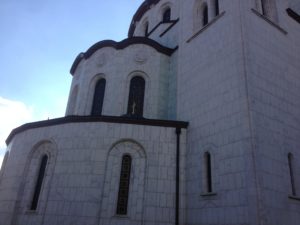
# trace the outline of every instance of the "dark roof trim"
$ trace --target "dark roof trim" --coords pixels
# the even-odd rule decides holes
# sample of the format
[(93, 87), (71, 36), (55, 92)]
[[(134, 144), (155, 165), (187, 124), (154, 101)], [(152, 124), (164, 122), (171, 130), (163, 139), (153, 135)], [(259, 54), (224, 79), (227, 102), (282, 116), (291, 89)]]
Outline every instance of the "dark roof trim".
[(146, 118), (138, 119), (126, 117), (108, 116), (68, 116), (66, 117), (36, 122), (28, 123), (14, 129), (10, 134), (6, 140), (6, 144), (8, 145), (14, 137), (14, 136), (27, 130), (33, 129), (64, 124), (71, 123), (78, 123), (97, 122), (101, 123), (102, 122), (113, 123), (130, 124), (139, 125), (156, 126), (165, 127), (184, 128), (188, 128), (188, 122), (178, 121), (165, 120), (145, 119)]
[(133, 37), (125, 39), (124, 40), (120, 42), (116, 42), (112, 40), (107, 40), (101, 41), (97, 43), (92, 46), (84, 53), (80, 53), (75, 60), (71, 68), (70, 72), (73, 76), (75, 72), (77, 67), (82, 59), (87, 59), (90, 57), (98, 50), (105, 47), (112, 47), (118, 50), (119, 49), (123, 49), (131, 45), (138, 44), (142, 44), (147, 45), (155, 49), (159, 52), (166, 55), (170, 56), (176, 49), (169, 48), (164, 46), (153, 40), (146, 37)]
[(138, 9), (134, 15), (132, 19), (128, 34), (128, 37), (132, 37), (135, 29), (135, 23), (140, 20), (145, 13), (150, 9), (152, 5), (156, 5), (160, 0), (145, 0)]
[(289, 16), (291, 17), (299, 23), (300, 23), (300, 15), (290, 8), (289, 8), (286, 10)]

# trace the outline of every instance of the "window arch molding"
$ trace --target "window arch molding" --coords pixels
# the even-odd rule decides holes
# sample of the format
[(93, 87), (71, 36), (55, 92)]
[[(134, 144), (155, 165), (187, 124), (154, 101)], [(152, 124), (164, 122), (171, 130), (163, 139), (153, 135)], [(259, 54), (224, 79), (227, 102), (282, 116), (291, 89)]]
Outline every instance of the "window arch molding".
[(137, 77), (142, 77), (145, 81), (144, 101), (143, 113), (143, 117), (147, 117), (148, 113), (149, 115), (149, 108), (150, 98), (149, 94), (151, 86), (151, 82), (149, 77), (145, 72), (141, 71), (133, 71), (127, 76), (126, 81), (126, 87), (124, 90), (123, 97), (124, 95), (123, 108), (123, 115), (126, 115), (127, 113), (128, 104), (129, 98), (130, 85), (132, 78)]
[[(128, 203), (127, 212), (126, 216), (127, 216), (134, 220), (141, 221), (142, 219), (142, 215), (133, 212), (139, 211), (143, 212), (143, 206), (145, 186), (146, 162), (147, 158), (145, 149), (140, 143), (132, 139), (121, 139), (116, 142), (112, 144), (107, 153), (106, 163), (105, 168), (105, 185), (102, 191), (102, 201), (99, 218), (104, 218), (108, 218), (115, 222), (120, 218), (114, 216), (119, 214), (117, 214), (117, 208), (120, 177), (121, 166), (123, 157), (127, 155), (131, 156), (131, 169), (130, 173)], [(107, 210), (101, 210), (101, 209), (105, 208)], [(112, 203), (111, 199), (113, 200), (113, 205)], [(100, 223), (102, 222), (100, 219)]]
[(107, 155), (108, 158), (109, 154), (116, 154), (114, 153), (110, 153), (113, 151), (121, 145), (127, 144), (135, 147), (132, 148), (135, 149), (136, 149), (139, 156), (143, 158), (146, 158), (146, 153), (144, 148), (142, 144), (137, 141), (133, 139), (127, 138), (123, 138), (125, 139), (121, 139), (112, 144)]
[(94, 75), (90, 81), (88, 88), (88, 91), (85, 108), (85, 113), (86, 115), (90, 115), (92, 111), (94, 96), (96, 86), (98, 82), (102, 79), (104, 79), (106, 82), (104, 94), (103, 101), (102, 109), (102, 113), (103, 115), (103, 110), (105, 106), (105, 101), (107, 94), (106, 95), (108, 82), (106, 75), (102, 73)]
[[(32, 146), (28, 154), (23, 172), (21, 184), (18, 191), (18, 196), (19, 202), (15, 205), (14, 216), (15, 223), (20, 216), (24, 216), (24, 213), (30, 223), (30, 221), (36, 219), (31, 217), (24, 212), (26, 212), (31, 210), (32, 203), (40, 169), (41, 165), (42, 158), (47, 155), (47, 162), (41, 186), (41, 189), (38, 197), (37, 206), (34, 210), (39, 212), (39, 213), (43, 214), (46, 209), (46, 200), (50, 190), (51, 186), (52, 177), (56, 161), (57, 149), (57, 144), (53, 140), (49, 139), (40, 141)], [(38, 222), (41, 223), (42, 221)]]

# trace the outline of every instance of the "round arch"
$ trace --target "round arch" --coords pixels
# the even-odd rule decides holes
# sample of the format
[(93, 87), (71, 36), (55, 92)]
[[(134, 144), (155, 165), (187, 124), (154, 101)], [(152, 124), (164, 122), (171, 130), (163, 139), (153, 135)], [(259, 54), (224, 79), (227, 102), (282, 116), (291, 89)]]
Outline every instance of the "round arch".
[(151, 82), (150, 78), (146, 73), (142, 71), (137, 70), (135, 71), (130, 72), (126, 79), (126, 84), (123, 95), (123, 102), (122, 113), (123, 115), (127, 113), (128, 102), (129, 100), (130, 83), (133, 77), (142, 77), (145, 81), (144, 101), (143, 115), (148, 115), (149, 111), (150, 95)]
[[(29, 223), (33, 223), (33, 218), (25, 213), (30, 210), (34, 195), (36, 183), (37, 182), (41, 165), (41, 161), (46, 154), (47, 158), (47, 163), (45, 168), (38, 199), (37, 207), (35, 211), (39, 211), (43, 215), (47, 207), (46, 200), (50, 190), (52, 178), (53, 173), (56, 162), (57, 149), (57, 145), (54, 141), (49, 139), (45, 139), (38, 142), (33, 145), (28, 155), (23, 174), (20, 184), (17, 198), (18, 200), (14, 210), (14, 219), (13, 224), (18, 224), (18, 220), (22, 214), (22, 219), (26, 214)], [(39, 218), (39, 223), (42, 223), (43, 217)]]
[(104, 185), (102, 193), (102, 198), (101, 209), (105, 208), (107, 210), (100, 210), (100, 225), (102, 219), (109, 220), (113, 223), (121, 223), (120, 218), (115, 217), (116, 213), (119, 194), (120, 180), (120, 175), (122, 160), (124, 156), (130, 156), (132, 160), (130, 176), (129, 183), (129, 192), (127, 212), (126, 216), (127, 216), (134, 220), (138, 221), (142, 221), (143, 213), (139, 214), (133, 213), (137, 211), (143, 212), (144, 190), (145, 183), (146, 165), (146, 154), (145, 150), (142, 145), (138, 142), (132, 139), (120, 139), (111, 145), (110, 149), (108, 150), (105, 170)]

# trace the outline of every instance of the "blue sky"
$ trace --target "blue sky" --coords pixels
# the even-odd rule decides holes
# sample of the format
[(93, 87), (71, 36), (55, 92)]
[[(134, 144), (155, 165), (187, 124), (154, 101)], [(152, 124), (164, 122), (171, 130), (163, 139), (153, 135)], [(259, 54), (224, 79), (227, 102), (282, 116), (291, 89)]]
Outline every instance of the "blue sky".
[(59, 0), (0, 0), (0, 27), (1, 31), (0, 40), (0, 165), (5, 149), (4, 141), (11, 129), (24, 123), (34, 121), (64, 116), (67, 101), (72, 77), (69, 73), (72, 63), (78, 54), (85, 51), (96, 42), (106, 39), (112, 39), (118, 41), (126, 38), (130, 22), (133, 15), (143, 0), (87, 0), (83, 1)]

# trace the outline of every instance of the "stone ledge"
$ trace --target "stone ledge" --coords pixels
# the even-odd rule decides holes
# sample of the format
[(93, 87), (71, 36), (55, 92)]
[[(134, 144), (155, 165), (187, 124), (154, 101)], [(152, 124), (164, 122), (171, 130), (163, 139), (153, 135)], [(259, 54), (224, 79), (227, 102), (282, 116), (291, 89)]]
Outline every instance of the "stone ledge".
[(203, 192), (205, 193), (201, 193), (200, 196), (202, 197), (206, 197), (217, 196), (217, 193), (215, 192)]
[(292, 195), (288, 195), (288, 198), (291, 199), (295, 200), (300, 201), (300, 196)]
[(267, 22), (281, 32), (286, 35), (289, 33), (281, 27), (276, 23), (269, 18), (259, 12), (255, 9), (252, 8), (251, 10), (253, 13)]
[(204, 26), (199, 30), (194, 33), (186, 42), (189, 43), (191, 41), (201, 33), (213, 24), (225, 14), (225, 11), (224, 11), (210, 21), (209, 23)]
[(181, 128), (188, 128), (188, 122), (181, 121), (161, 120), (141, 118), (134, 118), (122, 116), (66, 116), (66, 117), (36, 122), (28, 123), (14, 129), (7, 138), (6, 143), (8, 145), (16, 134), (26, 131), (26, 130), (38, 128), (58, 125), (72, 123), (78, 123), (99, 122), (115, 123), (126, 124), (140, 125), (153, 126), (168, 127)]

